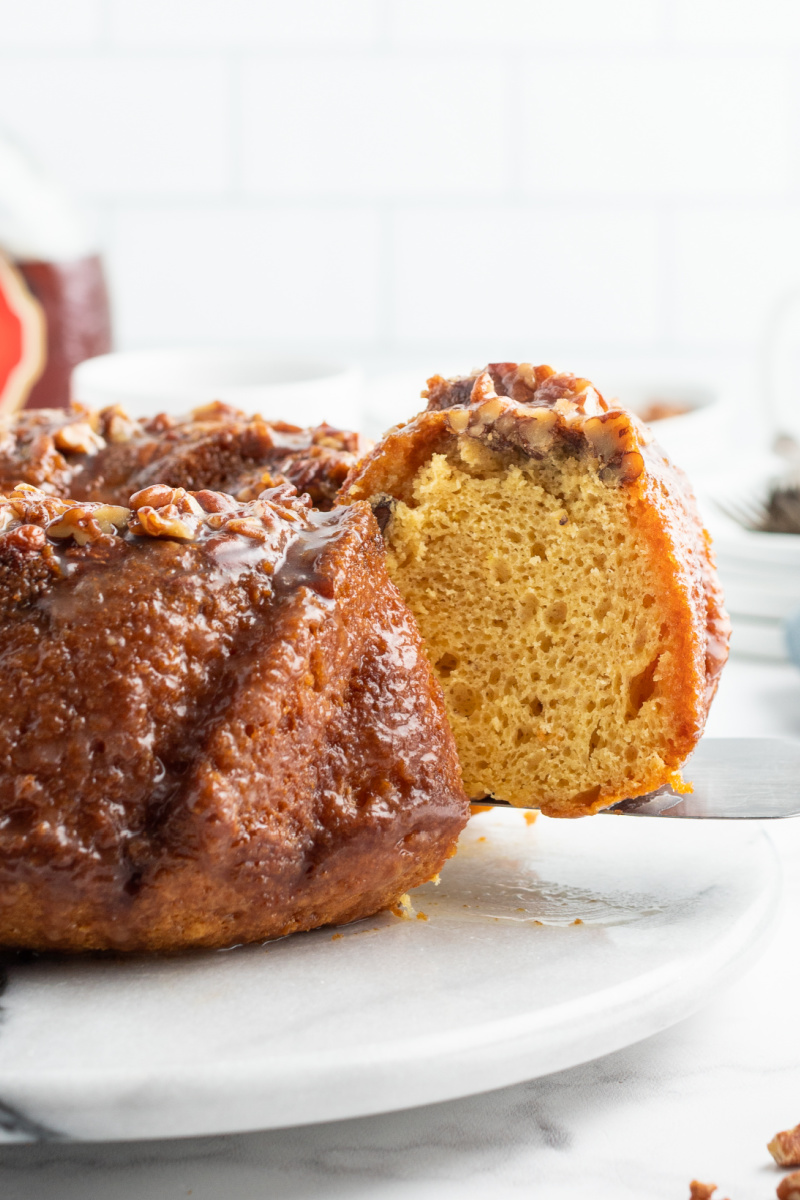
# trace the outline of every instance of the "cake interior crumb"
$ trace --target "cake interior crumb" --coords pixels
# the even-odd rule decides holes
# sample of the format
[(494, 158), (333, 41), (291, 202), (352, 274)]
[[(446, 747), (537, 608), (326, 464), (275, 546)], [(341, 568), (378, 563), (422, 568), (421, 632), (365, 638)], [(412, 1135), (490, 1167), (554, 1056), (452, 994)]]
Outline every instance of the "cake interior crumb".
[(398, 499), (385, 533), (389, 571), (417, 619), (445, 697), (470, 798), (492, 796), (515, 804), (591, 810), (600, 806), (622, 775), (630, 796), (641, 794), (670, 759), (670, 696), (661, 683), (675, 663), (675, 639), (671, 636), (669, 599), (655, 586), (654, 551), (637, 526), (637, 516), (625, 489), (604, 484), (591, 457), (561, 451), (538, 463), (521, 455), (496, 452), (464, 435), (448, 453), (435, 454), (416, 474), (406, 501)]

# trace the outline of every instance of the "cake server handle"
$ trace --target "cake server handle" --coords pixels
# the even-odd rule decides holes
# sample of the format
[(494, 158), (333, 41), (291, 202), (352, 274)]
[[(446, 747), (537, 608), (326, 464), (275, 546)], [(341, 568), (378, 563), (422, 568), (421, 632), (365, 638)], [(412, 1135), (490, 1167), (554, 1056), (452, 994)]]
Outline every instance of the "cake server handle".
[[(722, 738), (704, 737), (680, 772), (683, 780), (693, 785), (693, 792), (680, 795), (667, 786), (652, 794), (622, 801), (603, 812), (614, 815), (657, 816), (697, 819), (752, 820), (775, 819), (800, 815), (800, 742), (781, 738)], [(504, 801), (481, 800), (480, 805), (511, 807)]]

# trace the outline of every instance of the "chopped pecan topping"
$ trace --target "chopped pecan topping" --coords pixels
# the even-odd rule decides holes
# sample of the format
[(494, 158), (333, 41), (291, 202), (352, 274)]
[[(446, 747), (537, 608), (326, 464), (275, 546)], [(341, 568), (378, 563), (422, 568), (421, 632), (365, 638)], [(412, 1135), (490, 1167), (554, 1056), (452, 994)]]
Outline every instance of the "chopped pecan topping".
[(215, 423), (236, 418), (244, 418), (246, 414), (234, 406), (224, 401), (216, 400), (194, 408), (191, 413), (191, 420), (198, 423), (207, 422)]
[(258, 472), (257, 478), (238, 490), (236, 493), (235, 499), (240, 502), (254, 501), (266, 488), (274, 487), (281, 477), (277, 479), (267, 471)]
[(97, 414), (97, 418), (100, 432), (107, 442), (121, 444), (131, 441), (138, 431), (138, 423), (120, 406), (116, 405), (105, 408)]
[(238, 517), (234, 517), (227, 520), (225, 524), (225, 528), (230, 531), (252, 539), (264, 541), (267, 535), (263, 523), (251, 518)]
[(132, 510), (128, 527), (136, 535), (148, 535), (154, 537), (172, 537), (184, 540), (193, 540), (197, 537), (205, 516), (204, 510), (191, 494), (184, 489), (156, 485), (134, 494), (130, 501)]
[(271, 426), (260, 418), (256, 418), (243, 429), (241, 436), (242, 451), (248, 457), (258, 460), (268, 456), (275, 446), (275, 440)]
[(800, 1124), (792, 1129), (778, 1132), (767, 1147), (778, 1166), (783, 1167), (800, 1167)]
[(344, 449), (340, 442), (337, 438), (330, 436), (313, 437), (313, 444), (325, 448), (340, 451)]
[(236, 504), (233, 497), (225, 493), (207, 490), (202, 490), (194, 493), (194, 498), (205, 512), (218, 514), (235, 510)]
[(462, 433), (467, 429), (470, 419), (470, 413), (468, 409), (464, 408), (454, 408), (448, 412), (447, 417), (448, 423), (453, 431), (458, 434)]
[(171, 488), (164, 485), (155, 485), (132, 496), (129, 529), (136, 536), (172, 537), (184, 540), (196, 540), (204, 526), (215, 532), (224, 531), (257, 541), (266, 541), (268, 531), (276, 527), (277, 519), (293, 523), (299, 521), (310, 503), (307, 497), (298, 497), (293, 485), (283, 485), (264, 491), (243, 510), (231, 496), (207, 490), (193, 493), (181, 488)]
[(646, 467), (640, 450), (651, 438), (633, 415), (618, 409), (612, 410), (586, 379), (565, 375), (558, 376), (549, 367), (534, 367), (529, 364), (492, 364), (475, 376), (457, 380), (430, 379), (428, 389), (429, 411), (444, 411), (450, 431), (485, 441), (490, 448), (515, 447), (537, 459), (548, 453), (559, 439), (573, 447), (582, 443), (600, 462), (599, 475), (607, 484), (627, 484), (638, 478)]
[(159, 509), (145, 507), (139, 510), (128, 526), (135, 535), (142, 536), (176, 538), (182, 540), (194, 540), (197, 536), (202, 521), (189, 516), (183, 516), (176, 505), (167, 505)]
[(470, 404), (479, 406), (479, 412), (487, 405), (485, 416), (487, 422), (495, 419), (502, 410), (491, 374), (485, 370), (476, 379), (470, 395)]
[(537, 370), (532, 364), (524, 363), (517, 366), (514, 375), (514, 380), (511, 384), (510, 391), (513, 392), (514, 384), (520, 385), (526, 389), (530, 394), (534, 394), (537, 389), (544, 380), (541, 376), (537, 379)]
[(69, 508), (47, 526), (47, 535), (57, 540), (72, 537), (79, 546), (99, 541), (103, 537), (112, 536), (127, 523), (131, 510), (121, 506), (87, 503)]
[(637, 450), (624, 453), (618, 462), (613, 462), (603, 467), (599, 473), (601, 479), (608, 483), (629, 483), (639, 477), (644, 471), (644, 459)]
[(9, 495), (0, 498), (0, 527), (5, 528), (12, 524), (35, 524), (44, 528), (54, 519), (70, 507), (69, 502), (50, 495), (29, 484), (19, 483)]
[(4, 546), (24, 553), (39, 552), (46, 543), (46, 533), (39, 525), (22, 524), (7, 533), (4, 538)]
[(499, 417), (503, 411), (503, 406), (501, 400), (496, 396), (487, 400), (481, 404), (477, 411), (482, 424), (488, 424), (495, 421)]
[(448, 379), (438, 376), (429, 379), (427, 389), (422, 392), (423, 398), (428, 399), (428, 411), (447, 409), (475, 401), (474, 386), (483, 374), (488, 376), (497, 394), (525, 405), (553, 405), (562, 400), (580, 412), (606, 411), (607, 404), (586, 379), (567, 374), (558, 374), (548, 365), (534, 366), (528, 363), (491, 363), (484, 371), (468, 377)]
[(101, 550), (117, 545), (121, 549), (116, 535), (128, 533), (138, 537), (173, 538), (192, 542), (204, 533), (227, 533), (263, 543), (283, 525), (303, 524), (311, 502), (307, 496), (298, 496), (294, 486), (286, 483), (263, 491), (251, 503), (239, 504), (227, 494), (208, 490), (195, 493), (159, 484), (142, 490), (130, 497), (130, 507), (84, 501), (78, 502), (50, 496), (31, 485), (22, 483), (8, 495), (0, 495), (0, 534), (4, 548), (19, 551), (47, 550), (48, 541), (60, 543), (71, 539), (79, 548), (90, 545)]
[[(130, 493), (161, 482), (192, 489), (199, 484), (252, 499), (274, 480), (286, 479), (311, 495), (315, 505), (329, 510), (345, 476), (368, 446), (357, 434), (323, 424), (311, 429), (246, 414), (228, 404), (215, 402), (181, 418), (162, 413), (150, 419), (134, 419), (116, 404), (95, 412), (74, 403), (69, 410), (28, 410), (13, 418), (0, 419), (0, 491), (7, 492), (21, 479), (50, 494), (126, 504)], [(125, 478), (131, 481), (126, 494)]]
[(129, 502), (130, 508), (136, 511), (144, 507), (152, 507), (156, 508), (175, 504), (179, 499), (187, 494), (184, 488), (173, 488), (166, 485), (153, 485), (131, 494)]
[(360, 456), (371, 447), (371, 442), (362, 435), (356, 432), (342, 430), (324, 423), (311, 429), (311, 444), (321, 447)]
[(534, 453), (543, 454), (549, 450), (555, 440), (558, 422), (558, 415), (552, 410), (547, 408), (533, 409), (530, 414), (520, 420), (519, 428), (522, 439)]
[(178, 423), (174, 417), (167, 413), (159, 413), (145, 423), (144, 428), (145, 432), (156, 435), (165, 433), (175, 428)]
[(31, 551), (44, 549), (49, 538), (56, 541), (72, 538), (79, 547), (107, 539), (126, 525), (130, 510), (121, 506), (84, 502), (79, 503), (50, 496), (27, 484), (19, 484), (9, 496), (0, 496), (0, 531), (6, 539), (6, 546), (13, 545)]
[(89, 421), (72, 422), (55, 430), (53, 438), (54, 444), (59, 451), (78, 454), (93, 455), (106, 446), (106, 442), (104, 438), (93, 430)]
[(584, 433), (596, 456), (608, 462), (636, 445), (630, 419), (625, 413), (618, 411), (591, 417), (584, 422)]

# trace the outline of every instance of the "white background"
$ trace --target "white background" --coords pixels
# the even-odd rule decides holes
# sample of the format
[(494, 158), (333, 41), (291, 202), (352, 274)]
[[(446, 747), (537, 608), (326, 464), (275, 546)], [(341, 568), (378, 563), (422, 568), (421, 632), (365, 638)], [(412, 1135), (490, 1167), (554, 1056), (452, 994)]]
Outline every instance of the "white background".
[(366, 361), (424, 359), (427, 366), (521, 356), (596, 375), (609, 362), (726, 378), (757, 398), (757, 352), (764, 320), (783, 289), (800, 283), (800, 6), (796, 0), (0, 0), (0, 122), (82, 198), (109, 260), (120, 346), (217, 341), (333, 349)]

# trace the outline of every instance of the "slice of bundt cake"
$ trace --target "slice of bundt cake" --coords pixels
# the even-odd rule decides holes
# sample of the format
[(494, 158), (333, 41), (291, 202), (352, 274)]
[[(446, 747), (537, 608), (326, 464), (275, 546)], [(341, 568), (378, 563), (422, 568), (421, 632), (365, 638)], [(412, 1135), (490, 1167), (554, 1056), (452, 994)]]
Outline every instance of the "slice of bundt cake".
[(550, 368), (500, 363), (465, 379), (428, 381), (428, 411), (392, 430), (348, 478), (342, 492), (343, 501), (369, 500), (383, 529), (389, 572), (416, 617), (444, 693), (469, 796), (490, 795), (556, 816), (579, 816), (656, 789), (671, 780), (699, 739), (727, 652), (729, 628), (709, 547), (686, 479), (665, 457), (633, 415), (610, 407), (586, 380), (554, 373)]
[(285, 485), (243, 504), (221, 493), (154, 486), (131, 497), (128, 505), (75, 503), (22, 484), (0, 502), (0, 653), (3, 699), (0, 709), (0, 945), (41, 949), (167, 950), (230, 945), (371, 915), (435, 874), (452, 851), (469, 812), (439, 685), (431, 673), (412, 617), (386, 574), (379, 528), (365, 503), (321, 514)]
[(229, 405), (215, 401), (180, 419), (163, 413), (147, 420), (134, 420), (117, 406), (96, 411), (77, 405), (68, 410), (26, 410), (16, 416), (0, 420), (0, 492), (9, 490), (21, 481), (57, 496), (124, 505), (131, 493), (157, 483), (188, 489), (217, 489), (251, 500), (265, 487), (284, 479), (310, 495), (315, 506), (328, 511), (347, 473), (369, 446), (358, 434), (323, 425), (308, 429), (281, 422), (267, 422), (258, 416), (248, 416)]

